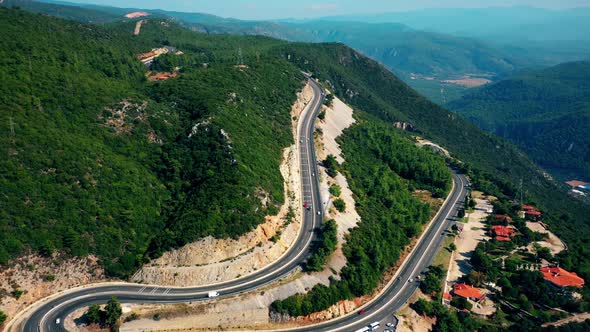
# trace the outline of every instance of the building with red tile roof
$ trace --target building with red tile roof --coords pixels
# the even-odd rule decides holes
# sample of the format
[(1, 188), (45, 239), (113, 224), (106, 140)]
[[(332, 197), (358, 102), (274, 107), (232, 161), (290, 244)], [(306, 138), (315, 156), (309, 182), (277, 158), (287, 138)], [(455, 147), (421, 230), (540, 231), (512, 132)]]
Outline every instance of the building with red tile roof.
[(589, 185), (590, 183), (585, 182), (576, 180), (571, 180), (573, 181), (568, 181), (565, 183), (574, 188), (577, 187), (581, 187)]
[(585, 282), (585, 281), (574, 272), (570, 272), (561, 268), (557, 267), (544, 267), (539, 270), (544, 275), (544, 279), (559, 287), (573, 287), (582, 288)]
[(453, 293), (458, 296), (468, 299), (474, 300), (477, 301), (482, 299), (483, 295), (479, 289), (471, 286), (464, 283), (458, 283), (453, 286)]
[(506, 241), (510, 241), (510, 238), (516, 235), (516, 231), (513, 227), (509, 226), (494, 225), (493, 227), (492, 225), (492, 232), (495, 236), (496, 240), (506, 242)]
[(537, 218), (542, 216), (542, 214), (536, 207), (528, 205), (523, 205), (522, 207), (525, 212), (526, 215), (530, 217)]

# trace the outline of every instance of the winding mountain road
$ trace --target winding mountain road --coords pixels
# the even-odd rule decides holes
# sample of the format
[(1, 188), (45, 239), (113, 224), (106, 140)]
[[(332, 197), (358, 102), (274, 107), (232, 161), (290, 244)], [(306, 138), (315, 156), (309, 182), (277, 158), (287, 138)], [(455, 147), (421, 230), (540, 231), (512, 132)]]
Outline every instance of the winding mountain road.
[[(44, 303), (32, 311), (24, 323), (22, 331), (31, 332), (67, 331), (63, 326), (64, 317), (79, 308), (97, 303), (104, 303), (115, 295), (121, 303), (174, 303), (207, 300), (209, 291), (216, 291), (220, 293), (220, 298), (250, 291), (273, 282), (289, 274), (300, 267), (301, 263), (308, 257), (310, 245), (316, 236), (315, 229), (320, 225), (323, 215), (318, 179), (315, 175), (318, 175), (313, 136), (315, 120), (321, 109), (325, 96), (323, 89), (313, 80), (309, 79), (310, 84), (314, 92), (314, 97), (308, 105), (298, 128), (298, 143), (300, 152), (302, 192), (303, 200), (309, 204), (309, 209), (303, 209), (303, 223), (299, 236), (291, 247), (283, 256), (273, 263), (249, 275), (230, 281), (206, 286), (182, 288), (152, 285), (132, 284), (118, 284), (108, 285), (90, 286), (77, 290), (67, 292)], [(56, 324), (58, 317), (60, 322)]]
[[(374, 300), (365, 306), (348, 315), (316, 325), (289, 330), (290, 332), (333, 331), (356, 331), (374, 322), (379, 322), (382, 330), (388, 322), (397, 326), (397, 319), (393, 314), (404, 305), (419, 286), (416, 277), (426, 270), (430, 266), (448, 231), (467, 193), (468, 182), (465, 176), (453, 173), (453, 189), (430, 225), (404, 262), (398, 271), (396, 276)], [(363, 314), (358, 314), (362, 308)]]
[[(298, 141), (300, 153), (303, 201), (309, 204), (309, 209), (303, 209), (304, 220), (300, 234), (293, 246), (276, 262), (250, 275), (234, 280), (213, 285), (185, 288), (135, 284), (120, 284), (89, 286), (75, 290), (71, 290), (44, 302), (30, 312), (19, 331), (32, 332), (67, 331), (63, 325), (64, 318), (76, 309), (93, 304), (106, 302), (114, 295), (123, 303), (173, 303), (203, 301), (208, 299), (207, 295), (208, 291), (218, 291), (221, 298), (251, 291), (280, 279), (299, 267), (309, 254), (310, 243), (314, 240), (315, 234), (314, 230), (320, 225), (323, 215), (318, 179), (313, 136), (315, 119), (320, 110), (326, 94), (314, 80), (308, 79), (315, 94), (308, 106), (298, 129)], [(396, 323), (393, 313), (403, 305), (418, 286), (416, 282), (407, 282), (419, 274), (430, 264), (444, 237), (444, 231), (450, 226), (450, 217), (454, 216), (459, 205), (466, 194), (466, 180), (464, 176), (455, 174), (453, 178), (453, 189), (431, 224), (400, 269), (397, 276), (375, 300), (365, 306), (363, 316), (355, 313), (317, 325), (292, 329), (288, 331), (354, 331), (375, 321)]]

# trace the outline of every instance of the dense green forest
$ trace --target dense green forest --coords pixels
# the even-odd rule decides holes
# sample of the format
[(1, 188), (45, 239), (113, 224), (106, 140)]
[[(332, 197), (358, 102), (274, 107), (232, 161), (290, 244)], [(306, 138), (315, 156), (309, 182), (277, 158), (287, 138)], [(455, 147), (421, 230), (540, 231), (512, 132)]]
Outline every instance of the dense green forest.
[(520, 75), (477, 90), (449, 104), (449, 108), (464, 116), (482, 128), (512, 141), (528, 153), (530, 157), (560, 179), (567, 180), (574, 178), (590, 179), (590, 95), (590, 62), (572, 62), (541, 70)]
[(330, 257), (337, 247), (337, 224), (335, 220), (331, 219), (329, 220), (323, 221), (319, 231), (319, 238), (312, 249), (312, 255), (308, 258), (305, 266), (307, 271), (319, 271), (323, 270)]
[(274, 311), (295, 316), (307, 315), (314, 312), (325, 309), (343, 299), (349, 299), (370, 293), (378, 284), (384, 271), (395, 264), (405, 246), (409, 244), (410, 239), (419, 234), (424, 223), (430, 218), (430, 208), (412, 195), (413, 189), (424, 189), (433, 190), (444, 196), (450, 190), (451, 175), (443, 159), (429, 150), (418, 148), (407, 138), (393, 131), (389, 126), (363, 118), (360, 123), (346, 130), (340, 142), (346, 162), (341, 166), (355, 197), (356, 208), (363, 221), (352, 230), (343, 247), (343, 251), (348, 263), (339, 274), (339, 280), (332, 280), (330, 286), (318, 285), (306, 294), (298, 294), (284, 300), (276, 301), (270, 306)]
[[(283, 201), (283, 180), (279, 172), (281, 150), (292, 142), (289, 111), (304, 78), (299, 71), (285, 60), (259, 53), (275, 42), (268, 39), (196, 34), (165, 22), (153, 21), (144, 26), (140, 36), (132, 37), (133, 22), (102, 27), (82, 24), (14, 10), (0, 9), (1, 44), (0, 59), (0, 128), (0, 147), (4, 156), (0, 161), (0, 231), (0, 264), (30, 248), (49, 256), (54, 250), (64, 250), (74, 255), (97, 254), (111, 275), (125, 276), (132, 272), (148, 257), (207, 235), (222, 237), (240, 235), (257, 225)], [(164, 45), (174, 45), (186, 52), (177, 59), (183, 71), (178, 79), (157, 83), (146, 81), (144, 74), (146, 69), (134, 55)], [(235, 68), (237, 47), (241, 47), (249, 68)], [(262, 206), (258, 195), (268, 195), (269, 205)]]

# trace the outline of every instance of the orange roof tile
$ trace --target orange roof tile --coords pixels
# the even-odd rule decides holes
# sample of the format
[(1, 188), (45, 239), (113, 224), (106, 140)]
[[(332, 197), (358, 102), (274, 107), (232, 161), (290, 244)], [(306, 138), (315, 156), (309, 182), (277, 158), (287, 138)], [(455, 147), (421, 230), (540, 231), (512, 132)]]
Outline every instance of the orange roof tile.
[(453, 286), (453, 292), (457, 295), (466, 298), (473, 298), (478, 299), (482, 298), (483, 295), (481, 293), (479, 289), (463, 283), (458, 283)]
[(515, 229), (510, 226), (493, 225), (492, 228), (493, 234), (494, 232), (497, 237), (511, 237), (515, 235)]
[(528, 205), (523, 205), (522, 208), (526, 211), (536, 211), (537, 209), (536, 207)]
[(526, 211), (526, 214), (536, 216), (541, 216), (542, 214), (541, 212), (533, 210), (528, 210), (530, 211)]
[(585, 281), (574, 272), (570, 272), (561, 268), (557, 267), (544, 267), (539, 270), (543, 275), (545, 280), (549, 281), (554, 284), (561, 287), (568, 287), (566, 286), (582, 288), (585, 282)]
[(447, 293), (443, 293), (442, 297), (443, 299), (452, 300), (452, 298), (451, 294)]

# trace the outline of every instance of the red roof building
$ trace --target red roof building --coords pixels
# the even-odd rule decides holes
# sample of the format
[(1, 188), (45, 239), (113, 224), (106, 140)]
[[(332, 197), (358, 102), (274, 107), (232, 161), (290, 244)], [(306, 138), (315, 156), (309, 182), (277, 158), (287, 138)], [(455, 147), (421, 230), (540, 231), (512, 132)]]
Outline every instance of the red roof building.
[(451, 294), (447, 293), (443, 293), (442, 298), (445, 300), (451, 301), (452, 299), (452, 298)]
[(453, 286), (453, 291), (455, 295), (468, 299), (476, 300), (481, 300), (483, 297), (483, 295), (479, 289), (463, 283), (458, 283)]
[(540, 217), (542, 214), (536, 207), (528, 205), (523, 205), (523, 211), (524, 209), (526, 215), (534, 217)]
[(585, 182), (576, 180), (571, 180), (573, 181), (568, 181), (565, 183), (572, 187), (579, 187), (589, 185), (590, 183)]
[(535, 211), (537, 210), (536, 207), (528, 205), (524, 205), (522, 206), (523, 210), (528, 211)]
[(516, 230), (512, 227), (508, 226), (494, 225), (496, 226), (492, 226), (492, 232), (495, 236), (496, 240), (505, 242), (510, 240), (511, 237), (515, 236)]
[(585, 282), (585, 281), (574, 272), (570, 272), (558, 267), (544, 267), (539, 270), (544, 275), (544, 279), (559, 287), (573, 287), (582, 288)]

